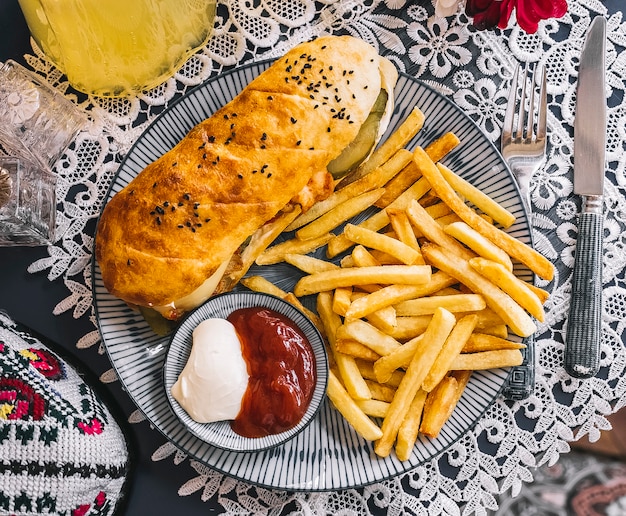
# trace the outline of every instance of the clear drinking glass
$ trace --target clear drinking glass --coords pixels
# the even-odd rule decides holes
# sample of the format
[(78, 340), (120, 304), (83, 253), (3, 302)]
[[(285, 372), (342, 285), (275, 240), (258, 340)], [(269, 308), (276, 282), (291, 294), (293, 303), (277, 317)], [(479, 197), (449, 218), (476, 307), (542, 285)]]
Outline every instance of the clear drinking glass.
[(0, 62), (0, 246), (19, 245), (46, 245), (55, 239), (56, 196), (55, 192), (56, 178), (51, 169), (87, 121), (87, 115), (68, 99), (49, 86), (46, 82), (14, 61), (7, 61), (3, 66)]
[(192, 53), (198, 51), (208, 40), (213, 29), (216, 0), (18, 0), (34, 40), (55, 65), (65, 73), (71, 85), (79, 91), (100, 96), (121, 96), (138, 93), (156, 86), (174, 74)]

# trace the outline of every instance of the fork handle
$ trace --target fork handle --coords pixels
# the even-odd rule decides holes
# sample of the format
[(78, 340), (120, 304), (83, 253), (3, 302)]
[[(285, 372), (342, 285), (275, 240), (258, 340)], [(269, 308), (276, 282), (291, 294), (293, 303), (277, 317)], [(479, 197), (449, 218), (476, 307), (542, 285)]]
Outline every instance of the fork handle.
[[(580, 218), (572, 283), (572, 291), (565, 346), (564, 365), (567, 372), (572, 376), (578, 378), (590, 378), (598, 372), (599, 366), (601, 331), (602, 287), (602, 250), (603, 230), (602, 197), (598, 196), (600, 208), (585, 209)], [(598, 199), (593, 199), (597, 203)]]

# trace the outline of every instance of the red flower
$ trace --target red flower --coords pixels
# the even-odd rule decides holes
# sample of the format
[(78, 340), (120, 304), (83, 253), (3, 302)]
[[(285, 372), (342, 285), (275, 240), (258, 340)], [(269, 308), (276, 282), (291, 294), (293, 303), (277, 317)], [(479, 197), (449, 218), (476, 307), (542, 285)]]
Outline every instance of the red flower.
[(89, 422), (85, 423), (86, 422), (81, 421), (77, 423), (77, 427), (85, 434), (90, 435), (98, 435), (102, 433), (103, 429), (103, 425), (101, 421), (96, 418), (92, 418)]
[(473, 25), (480, 30), (489, 29), (497, 26), (502, 29), (506, 28), (512, 13), (515, 8), (517, 21), (522, 29), (528, 33), (535, 33), (541, 20), (561, 17), (567, 12), (567, 0), (467, 0), (465, 10), (467, 15), (473, 18)]

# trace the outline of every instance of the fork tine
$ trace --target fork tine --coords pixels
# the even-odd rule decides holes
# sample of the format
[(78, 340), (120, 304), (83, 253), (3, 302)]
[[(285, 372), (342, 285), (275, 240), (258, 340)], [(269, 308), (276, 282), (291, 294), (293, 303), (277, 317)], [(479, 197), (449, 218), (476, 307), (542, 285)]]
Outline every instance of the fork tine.
[[(518, 113), (517, 130), (514, 139), (518, 141), (522, 140), (524, 136), (524, 124), (525, 116), (526, 86), (528, 73), (527, 66), (524, 66), (522, 77), (521, 90), (521, 95), (519, 105)], [(532, 107), (531, 107), (529, 118), (532, 121)]]
[(526, 133), (525, 135), (526, 141), (531, 142), (535, 134), (534, 128), (535, 112), (535, 84), (537, 69), (537, 65), (535, 65), (532, 76), (530, 84), (529, 101), (529, 107), (527, 116)]
[(503, 119), (502, 139), (503, 143), (511, 140), (514, 122), (515, 106), (515, 100), (517, 92), (517, 83), (519, 72), (519, 64), (517, 64), (513, 75), (506, 108), (504, 120)]
[(539, 140), (543, 139), (545, 144), (545, 140), (547, 132), (547, 89), (546, 70), (544, 66), (541, 66), (540, 88), (539, 101), (539, 107), (537, 127), (536, 137)]

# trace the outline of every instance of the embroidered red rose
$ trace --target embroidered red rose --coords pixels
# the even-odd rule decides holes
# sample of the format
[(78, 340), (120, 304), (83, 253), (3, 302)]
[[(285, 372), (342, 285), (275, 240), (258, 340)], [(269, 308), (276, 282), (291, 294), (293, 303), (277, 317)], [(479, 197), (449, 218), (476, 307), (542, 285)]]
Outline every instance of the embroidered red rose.
[(102, 433), (103, 429), (103, 425), (101, 421), (96, 418), (92, 418), (88, 423), (81, 421), (77, 423), (77, 427), (87, 435), (98, 435)]
[(44, 418), (46, 407), (46, 403), (44, 398), (34, 390), (31, 386), (19, 379), (18, 378), (0, 378), (0, 418), (10, 420), (27, 420), (31, 419), (37, 421)]
[(65, 378), (65, 372), (61, 362), (55, 355), (44, 349), (33, 348), (29, 348), (26, 350), (22, 350), (21, 354), (27, 358), (28, 358), (32, 366), (36, 368), (42, 375), (50, 380), (59, 380)]
[(517, 21), (521, 28), (528, 33), (535, 33), (541, 20), (563, 17), (567, 10), (567, 0), (467, 0), (465, 7), (466, 14), (473, 19), (473, 25), (480, 30), (493, 28), (497, 26), (502, 29), (507, 27), (513, 11), (515, 9)]

